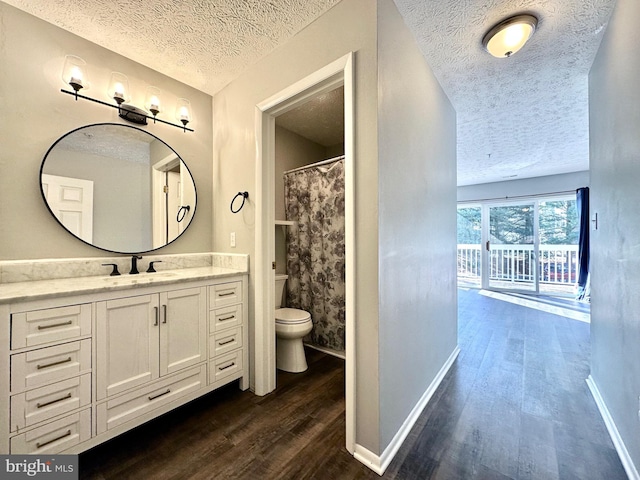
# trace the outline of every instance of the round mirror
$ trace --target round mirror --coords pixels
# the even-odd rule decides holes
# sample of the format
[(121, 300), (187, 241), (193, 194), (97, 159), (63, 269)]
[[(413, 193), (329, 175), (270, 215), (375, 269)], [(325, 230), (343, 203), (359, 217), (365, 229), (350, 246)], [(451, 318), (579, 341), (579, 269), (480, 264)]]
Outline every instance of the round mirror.
[(196, 205), (196, 188), (189, 169), (176, 152), (162, 140), (139, 128), (126, 125), (105, 123), (85, 126), (65, 134), (51, 146), (43, 160), (40, 173), (42, 195), (51, 213), (64, 228), (85, 243), (110, 252), (131, 254), (151, 251), (169, 244), (182, 234), (193, 219)]

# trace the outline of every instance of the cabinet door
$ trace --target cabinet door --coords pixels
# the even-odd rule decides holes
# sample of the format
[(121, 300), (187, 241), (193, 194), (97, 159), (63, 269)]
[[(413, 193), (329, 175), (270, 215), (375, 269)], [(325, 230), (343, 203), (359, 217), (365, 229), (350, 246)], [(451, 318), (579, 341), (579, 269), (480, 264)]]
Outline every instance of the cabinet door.
[(105, 301), (97, 303), (96, 343), (97, 347), (97, 398), (102, 399), (107, 397), (146, 383), (159, 377), (159, 313), (158, 294)]
[(160, 375), (165, 375), (207, 360), (207, 330), (206, 287), (168, 291), (160, 294), (161, 315), (160, 336)]

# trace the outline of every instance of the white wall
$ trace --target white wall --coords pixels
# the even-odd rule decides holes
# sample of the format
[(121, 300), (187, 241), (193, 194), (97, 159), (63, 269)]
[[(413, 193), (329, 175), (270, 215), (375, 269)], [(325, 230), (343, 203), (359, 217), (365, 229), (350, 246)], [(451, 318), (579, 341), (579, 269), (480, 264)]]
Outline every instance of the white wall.
[(591, 375), (603, 398), (636, 467), (640, 466), (640, 421), (638, 415), (638, 400), (640, 393), (640, 259), (640, 217), (638, 213), (640, 202), (640, 52), (640, 38), (637, 31), (637, 21), (640, 17), (640, 2), (636, 0), (618, 0), (612, 17), (589, 76), (590, 130), (591, 212), (598, 214), (599, 229), (591, 232), (592, 305), (591, 310)]
[[(40, 165), (49, 147), (60, 137), (71, 130), (88, 124), (109, 122), (133, 125), (117, 117), (117, 110), (82, 100), (74, 101), (73, 97), (59, 92), (64, 86), (61, 76), (65, 54), (76, 54), (88, 62), (90, 87), (85, 94), (106, 101), (107, 82), (112, 71), (119, 71), (128, 75), (135, 103), (142, 104), (145, 86), (152, 83), (161, 89), (168, 108), (174, 108), (177, 97), (190, 98), (194, 114), (193, 133), (158, 123), (140, 127), (164, 140), (180, 154), (193, 174), (198, 194), (197, 213), (188, 231), (175, 242), (157, 253), (180, 253), (212, 251), (212, 113), (210, 96), (167, 77), (8, 5), (0, 1), (0, 96), (2, 107), (0, 118), (0, 217), (5, 227), (0, 230), (0, 260), (104, 256), (104, 252), (83, 243), (66, 232), (49, 213), (41, 197), (39, 182)], [(168, 111), (165, 119), (173, 117)]]
[(516, 197), (558, 193), (559, 192), (574, 192), (579, 188), (589, 186), (589, 172), (587, 171), (523, 179), (464, 186), (457, 187), (457, 198), (458, 202), (471, 202), (475, 201), (505, 199)]
[(378, 4), (378, 76), (379, 222), (380, 334), (379, 343), (381, 448), (386, 448), (457, 346), (456, 233), (456, 118), (454, 109), (423, 57), (393, 2), (380, 0)]

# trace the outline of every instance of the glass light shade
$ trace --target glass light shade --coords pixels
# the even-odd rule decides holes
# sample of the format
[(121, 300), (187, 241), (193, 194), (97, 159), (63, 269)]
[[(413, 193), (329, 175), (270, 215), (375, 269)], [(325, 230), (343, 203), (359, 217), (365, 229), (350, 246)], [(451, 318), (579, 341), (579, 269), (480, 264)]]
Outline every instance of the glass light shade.
[(89, 85), (87, 73), (87, 63), (81, 58), (74, 55), (66, 55), (62, 73), (62, 79), (64, 83), (71, 86), (76, 92), (83, 88), (88, 89)]
[(537, 18), (530, 15), (519, 15), (508, 19), (494, 26), (485, 36), (483, 40), (483, 45), (488, 52), (495, 57), (500, 58), (509, 57), (521, 49), (531, 37), (535, 31), (537, 24)]
[(184, 98), (179, 98), (177, 102), (176, 114), (176, 118), (184, 125), (192, 121), (191, 105), (189, 100)]
[(107, 93), (110, 98), (116, 101), (119, 105), (124, 102), (128, 102), (130, 97), (129, 85), (128, 78), (124, 74), (117, 72), (112, 72)]
[(161, 91), (156, 87), (152, 86), (148, 86), (146, 90), (145, 99), (145, 108), (152, 113), (154, 117), (161, 111)]

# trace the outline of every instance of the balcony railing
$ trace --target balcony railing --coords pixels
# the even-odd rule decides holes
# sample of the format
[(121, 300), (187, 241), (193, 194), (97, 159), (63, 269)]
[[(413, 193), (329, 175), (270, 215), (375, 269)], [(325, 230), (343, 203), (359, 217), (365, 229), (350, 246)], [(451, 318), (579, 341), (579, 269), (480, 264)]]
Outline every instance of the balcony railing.
[[(489, 257), (489, 280), (508, 282), (534, 282), (536, 269), (536, 261), (532, 245), (502, 245), (492, 244)], [(540, 245), (537, 269), (540, 283), (553, 284), (573, 285), (577, 281), (578, 273), (578, 245)], [(458, 277), (467, 280), (479, 280), (481, 276), (481, 245), (475, 244), (458, 244), (457, 253)]]

